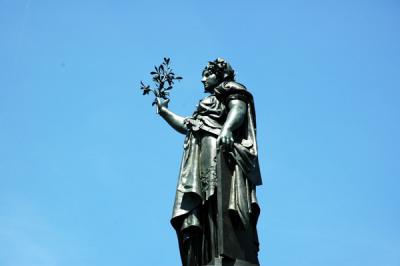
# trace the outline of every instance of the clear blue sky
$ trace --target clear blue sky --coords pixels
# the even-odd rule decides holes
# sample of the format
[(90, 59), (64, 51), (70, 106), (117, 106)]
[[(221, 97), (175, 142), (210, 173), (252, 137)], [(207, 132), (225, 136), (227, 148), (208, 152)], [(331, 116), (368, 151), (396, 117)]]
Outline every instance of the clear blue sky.
[(237, 79), (253, 92), (256, 102), (260, 156), (264, 185), (257, 190), (262, 210), (259, 226), (261, 244), (260, 261), (263, 266), (400, 266), (400, 2), (396, 0), (356, 0), (172, 1), (76, 1), (0, 0), (0, 266), (85, 266), (180, 265), (175, 234), (169, 223), (182, 150), (183, 136), (176, 134), (155, 113), (151, 105), (152, 98), (142, 96), (139, 90), (139, 80), (149, 81), (149, 71), (166, 56), (171, 57), (173, 69), (185, 78), (172, 91), (171, 109), (182, 115), (189, 115), (203, 95), (200, 72), (208, 60), (224, 56), (237, 71)]

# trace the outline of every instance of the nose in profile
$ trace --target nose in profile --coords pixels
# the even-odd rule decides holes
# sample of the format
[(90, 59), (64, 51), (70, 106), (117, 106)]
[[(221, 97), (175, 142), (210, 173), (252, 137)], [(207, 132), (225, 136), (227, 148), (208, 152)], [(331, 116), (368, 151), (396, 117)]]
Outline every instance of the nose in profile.
[(202, 77), (201, 82), (204, 83), (206, 82), (206, 77)]

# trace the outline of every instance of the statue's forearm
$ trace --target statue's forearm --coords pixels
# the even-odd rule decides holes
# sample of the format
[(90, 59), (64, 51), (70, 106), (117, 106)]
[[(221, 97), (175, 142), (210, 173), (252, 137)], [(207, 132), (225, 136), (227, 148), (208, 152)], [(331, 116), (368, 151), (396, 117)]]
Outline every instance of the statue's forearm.
[(231, 100), (229, 104), (230, 111), (228, 113), (226, 121), (223, 126), (222, 131), (227, 131), (225, 130), (233, 131), (239, 127), (240, 127), (243, 122), (244, 121), (247, 108), (246, 107), (246, 103), (240, 100)]
[(163, 117), (166, 122), (173, 128), (180, 133), (185, 134), (187, 133), (187, 129), (184, 123), (185, 118), (178, 115), (174, 113), (165, 107), (162, 107), (159, 111), (160, 116)]

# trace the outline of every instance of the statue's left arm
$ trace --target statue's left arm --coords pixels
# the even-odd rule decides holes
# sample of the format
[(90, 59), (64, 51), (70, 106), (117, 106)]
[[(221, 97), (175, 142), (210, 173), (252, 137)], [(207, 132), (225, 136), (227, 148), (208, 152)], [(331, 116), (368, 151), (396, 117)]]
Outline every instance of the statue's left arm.
[(231, 99), (228, 104), (229, 111), (225, 122), (222, 128), (221, 133), (217, 140), (217, 146), (221, 145), (229, 147), (233, 146), (234, 141), (232, 132), (241, 126), (245, 118), (246, 113), (247, 109), (247, 106), (245, 102), (239, 99)]

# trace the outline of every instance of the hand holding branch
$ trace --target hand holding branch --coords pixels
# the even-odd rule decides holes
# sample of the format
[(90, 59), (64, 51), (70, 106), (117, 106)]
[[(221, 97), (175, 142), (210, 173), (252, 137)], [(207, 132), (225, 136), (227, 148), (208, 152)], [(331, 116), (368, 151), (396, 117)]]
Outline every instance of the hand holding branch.
[(169, 65), (170, 61), (170, 58), (164, 58), (163, 63), (158, 66), (159, 67), (155, 66), (155, 71), (150, 72), (152, 79), (156, 86), (153, 90), (149, 85), (144, 84), (141, 80), (141, 86), (140, 88), (145, 96), (151, 92), (153, 92), (155, 98), (152, 104), (157, 106), (156, 112), (158, 113), (162, 107), (167, 107), (169, 101), (169, 97), (170, 91), (173, 87), (175, 80), (181, 81), (182, 77), (176, 76)]

